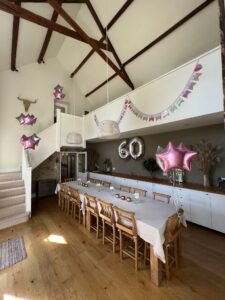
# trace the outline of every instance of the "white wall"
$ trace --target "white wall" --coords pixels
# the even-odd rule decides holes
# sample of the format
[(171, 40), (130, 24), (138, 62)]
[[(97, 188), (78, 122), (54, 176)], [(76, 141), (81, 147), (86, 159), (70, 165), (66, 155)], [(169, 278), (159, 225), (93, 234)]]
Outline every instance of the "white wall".
[[(10, 170), (14, 170), (19, 168), (21, 164), (21, 145), (19, 141), (20, 137), (24, 134), (28, 135), (42, 131), (53, 123), (54, 106), (53, 95), (54, 88), (58, 83), (64, 87), (64, 91), (66, 95), (65, 101), (70, 103), (69, 111), (74, 112), (74, 94), (78, 101), (78, 106), (77, 111), (79, 115), (84, 107), (79, 108), (79, 103), (81, 103), (81, 94), (79, 94), (79, 90), (76, 92), (77, 87), (75, 82), (69, 77), (67, 72), (62, 67), (56, 58), (50, 59), (45, 63), (40, 65), (36, 63), (21, 67), (18, 73), (7, 70), (9, 71), (0, 72), (0, 171)], [(32, 126), (21, 126), (15, 118), (24, 112), (23, 102), (17, 100), (18, 95), (23, 98), (33, 99), (37, 98), (38, 102), (35, 104), (31, 104), (29, 111), (30, 114), (34, 114), (37, 118), (37, 123)]]
[[(128, 109), (120, 125), (120, 129), (121, 133), (127, 133), (135, 130), (146, 129), (163, 125), (165, 130), (167, 126), (175, 122), (191, 118), (199, 119), (199, 117), (215, 114), (223, 111), (223, 99), (220, 46), (217, 48), (207, 53), (199, 58), (199, 63), (203, 65), (200, 78), (193, 91), (185, 102), (173, 113), (164, 119), (152, 122), (145, 121), (138, 118)], [(84, 117), (85, 139), (94, 139), (99, 137), (99, 130), (94, 120), (95, 113), (99, 122), (106, 120), (110, 120), (117, 121), (124, 104), (125, 99), (129, 96), (129, 98), (140, 111), (149, 114), (156, 114), (162, 111), (172, 104), (175, 99), (179, 96), (190, 78), (198, 60), (196, 59), (155, 80), (107, 104)]]

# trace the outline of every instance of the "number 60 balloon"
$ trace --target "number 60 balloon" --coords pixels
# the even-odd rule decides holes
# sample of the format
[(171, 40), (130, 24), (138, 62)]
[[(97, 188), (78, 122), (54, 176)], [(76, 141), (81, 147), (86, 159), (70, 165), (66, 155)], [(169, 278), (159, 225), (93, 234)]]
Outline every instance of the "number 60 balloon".
[[(130, 140), (129, 145), (127, 140), (123, 140), (120, 144), (118, 148), (118, 153), (120, 157), (120, 158), (125, 159), (129, 158), (131, 155), (131, 158), (135, 159), (135, 160), (141, 157), (144, 153), (144, 144), (142, 140), (140, 138), (136, 137)], [(126, 147), (127, 145), (128, 143), (128, 147)], [(137, 152), (136, 150), (137, 147)]]

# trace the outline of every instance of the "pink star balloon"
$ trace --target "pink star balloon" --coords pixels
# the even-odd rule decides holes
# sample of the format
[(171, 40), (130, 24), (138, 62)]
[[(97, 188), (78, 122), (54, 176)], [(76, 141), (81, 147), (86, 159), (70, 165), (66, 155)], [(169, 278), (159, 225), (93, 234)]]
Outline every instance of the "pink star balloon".
[(32, 134), (34, 135), (27, 137), (26, 135), (22, 135), (22, 137), (20, 139), (21, 144), (22, 144), (25, 150), (28, 149), (33, 149), (34, 151), (35, 147), (36, 146), (37, 146), (40, 140), (40, 139), (36, 134)]
[(172, 169), (176, 168), (181, 169), (183, 169), (183, 165), (184, 153), (178, 149), (170, 142), (169, 142), (166, 148), (163, 152), (159, 153), (156, 153), (156, 157), (160, 159), (163, 163), (163, 169), (162, 167), (163, 172), (167, 172)]
[(25, 115), (21, 113), (21, 115), (16, 118), (19, 121), (20, 125), (34, 125), (32, 124), (36, 123), (37, 118), (32, 114), (32, 115), (29, 114)]
[(33, 114), (31, 115), (28, 114), (24, 116), (24, 125), (31, 125), (35, 124), (37, 119)]
[(183, 165), (183, 169), (188, 171), (190, 172), (192, 168), (192, 162), (193, 158), (197, 155), (197, 152), (193, 151), (192, 151), (186, 147), (183, 143), (182, 144), (181, 142), (177, 148), (178, 149), (182, 152), (184, 153)]
[(59, 85), (58, 85), (53, 89), (55, 90), (53, 94), (55, 98), (54, 100), (56, 101), (64, 99), (65, 95), (63, 92), (63, 87)]

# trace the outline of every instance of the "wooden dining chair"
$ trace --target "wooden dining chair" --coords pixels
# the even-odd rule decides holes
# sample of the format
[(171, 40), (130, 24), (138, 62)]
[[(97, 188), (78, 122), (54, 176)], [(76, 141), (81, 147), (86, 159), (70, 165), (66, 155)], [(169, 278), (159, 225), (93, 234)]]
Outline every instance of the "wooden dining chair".
[(75, 178), (73, 177), (69, 177), (71, 178), (66, 178), (65, 177), (64, 182), (68, 182), (75, 181)]
[(69, 188), (66, 184), (62, 183), (60, 185), (60, 189), (58, 199), (58, 204), (61, 209), (65, 211), (67, 211), (68, 202), (69, 198), (68, 199), (69, 193)]
[(167, 202), (169, 205), (171, 197), (171, 196), (166, 194), (155, 192), (153, 192), (153, 199), (155, 200), (164, 201), (162, 202)]
[[(135, 213), (124, 210), (117, 207), (114, 207), (115, 216), (116, 220), (116, 227), (117, 227), (119, 231), (120, 245), (120, 257), (121, 261), (123, 259), (123, 255), (125, 255), (131, 258), (135, 261), (135, 271), (139, 270), (138, 269), (138, 239), (136, 223), (135, 217)], [(128, 247), (124, 247), (124, 237), (127, 239), (131, 240), (134, 244), (134, 248)]]
[[(94, 230), (96, 233), (96, 238), (100, 237), (99, 236), (99, 216), (97, 202), (96, 197), (92, 196), (88, 194), (86, 194), (86, 203), (85, 208), (87, 215), (87, 226), (89, 231)], [(93, 224), (93, 216), (95, 219), (95, 224)]]
[(76, 219), (77, 218), (80, 224), (82, 221), (82, 215), (81, 206), (82, 204), (80, 198), (79, 191), (71, 188), (71, 194), (69, 200), (69, 213), (71, 213), (71, 216)]
[[(106, 240), (112, 244), (113, 248), (113, 253), (117, 252), (116, 251), (116, 230), (115, 219), (114, 215), (113, 204), (106, 202), (102, 200), (98, 199), (99, 215), (102, 221), (102, 243), (105, 244), (105, 240)], [(108, 233), (107, 229), (111, 229)]]
[[(177, 269), (178, 266), (180, 250), (180, 236), (182, 227), (181, 222), (181, 220), (180, 220), (182, 216), (184, 211), (180, 208), (177, 212), (168, 218), (164, 235), (165, 236), (165, 240), (163, 245), (165, 256), (165, 264), (162, 264), (162, 270), (165, 274), (167, 279), (170, 279), (171, 273), (171, 268), (172, 268), (174, 264)], [(150, 262), (150, 244), (146, 242), (145, 241), (144, 248), (144, 264), (148, 261)]]
[(131, 187), (124, 185), (120, 185), (120, 190), (126, 192), (130, 193), (131, 189)]
[(111, 186), (111, 182), (103, 181), (102, 180), (102, 185), (106, 187), (110, 187)]
[(96, 183), (96, 179), (89, 177), (89, 179), (88, 180), (92, 183)]
[(165, 254), (165, 259), (166, 261), (162, 268), (162, 271), (164, 271), (166, 275), (166, 278), (169, 280), (171, 276), (171, 268), (175, 265), (176, 268), (178, 268), (179, 258), (179, 247), (181, 231), (182, 227), (181, 222), (181, 218), (184, 212), (183, 208), (179, 208), (177, 212), (173, 215), (168, 218), (166, 227), (165, 232), (165, 241), (163, 246)]
[(140, 193), (138, 194), (144, 197), (148, 196), (147, 195), (147, 191), (142, 189), (136, 188), (131, 188), (131, 192), (134, 193)]

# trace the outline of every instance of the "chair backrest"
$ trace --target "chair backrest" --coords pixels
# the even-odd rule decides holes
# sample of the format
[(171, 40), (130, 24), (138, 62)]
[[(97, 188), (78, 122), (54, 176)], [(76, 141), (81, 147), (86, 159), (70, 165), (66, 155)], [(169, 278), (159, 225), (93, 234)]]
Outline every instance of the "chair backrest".
[(179, 208), (177, 212), (168, 218), (165, 231), (165, 242), (168, 243), (169, 243), (175, 240), (176, 238), (180, 233), (181, 229), (181, 225), (180, 218), (182, 217), (184, 210), (181, 208)]
[(88, 194), (84, 195), (86, 196), (86, 207), (90, 208), (92, 210), (97, 213), (98, 213), (98, 210), (96, 197), (92, 196)]
[(64, 182), (68, 182), (75, 181), (75, 178), (73, 177), (69, 178), (65, 178), (64, 181)]
[(123, 191), (130, 193), (131, 189), (131, 187), (124, 185), (120, 185), (120, 190)]
[(99, 216), (103, 219), (109, 222), (110, 223), (114, 223), (115, 220), (113, 208), (113, 204), (111, 203), (106, 202), (102, 200), (98, 199), (97, 203), (98, 201)]
[(80, 195), (78, 190), (73, 188), (70, 188), (70, 192), (71, 196), (70, 194), (71, 201), (72, 200), (78, 203), (79, 205), (81, 201), (80, 199)]
[(147, 195), (147, 191), (142, 189), (136, 188), (131, 188), (131, 192), (134, 193), (140, 193), (138, 194), (144, 197), (148, 196)]
[(137, 236), (137, 230), (135, 217), (135, 213), (124, 210), (117, 207), (113, 207), (115, 213), (116, 225), (119, 229), (133, 236)]
[(156, 200), (165, 201), (169, 204), (171, 197), (170, 195), (164, 194), (163, 193), (153, 192), (153, 199)]
[(61, 183), (60, 186), (60, 192), (66, 194), (70, 193), (69, 192), (70, 187), (64, 183)]
[(111, 182), (103, 181), (102, 180), (102, 185), (108, 187), (112, 186), (111, 185)]
[(89, 177), (89, 179), (88, 179), (91, 183), (95, 183), (96, 181), (96, 179)]

